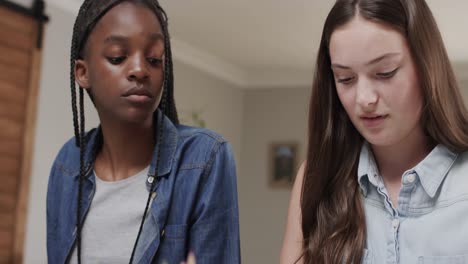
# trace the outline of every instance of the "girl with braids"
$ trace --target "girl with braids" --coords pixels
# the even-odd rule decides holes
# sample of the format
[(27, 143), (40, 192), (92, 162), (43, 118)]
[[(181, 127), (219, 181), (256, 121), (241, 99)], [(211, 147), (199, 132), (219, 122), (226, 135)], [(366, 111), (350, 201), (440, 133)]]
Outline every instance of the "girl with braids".
[[(235, 165), (229, 144), (220, 135), (208, 130), (179, 125), (173, 94), (173, 67), (166, 14), (156, 0), (86, 0), (81, 6), (74, 27), (71, 52), (71, 89), (75, 137), (62, 147), (53, 165), (49, 180), (47, 199), (47, 246), (49, 263), (179, 263), (185, 260), (189, 252), (194, 252), (198, 263), (240, 263), (237, 195)], [(86, 134), (83, 106), (83, 90), (87, 91), (97, 110), (101, 125)], [(75, 80), (79, 87), (75, 90)]]
[(309, 136), (307, 160), (300, 169), (292, 192), (285, 236), (281, 256), (281, 263), (468, 263), (468, 116), (438, 28), (431, 12), (424, 0), (337, 0), (325, 21), (316, 65), (309, 114)]

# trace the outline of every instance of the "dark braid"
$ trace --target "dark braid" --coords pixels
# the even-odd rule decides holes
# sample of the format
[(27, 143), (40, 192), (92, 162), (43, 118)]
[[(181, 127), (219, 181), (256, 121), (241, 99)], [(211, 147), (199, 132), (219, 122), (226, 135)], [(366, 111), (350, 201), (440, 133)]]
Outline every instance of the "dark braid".
[[(78, 195), (77, 216), (78, 220), (77, 229), (77, 238), (78, 242), (77, 257), (81, 252), (81, 231), (82, 227), (80, 218), (81, 212), (82, 190), (82, 186), (85, 175), (84, 161), (85, 141), (84, 137), (85, 133), (85, 126), (84, 103), (84, 98), (83, 89), (79, 89), (80, 115), (80, 135), (79, 139), (80, 147), (80, 171), (79, 182)], [(80, 257), (78, 258), (78, 262), (81, 263)]]
[(165, 77), (165, 83), (164, 88), (167, 92), (168, 108), (161, 108), (165, 110), (165, 114), (173, 119), (177, 120), (178, 124), (178, 118), (174, 100), (174, 80), (172, 58), (172, 53), (169, 34), (168, 29), (168, 19), (166, 13), (162, 8), (157, 2), (157, 9), (161, 12), (157, 12), (158, 16), (162, 29), (164, 37), (165, 47), (165, 73), (164, 71)]
[[(84, 160), (84, 155), (86, 147), (85, 134), (84, 99), (83, 89), (79, 87), (79, 113), (77, 108), (76, 95), (75, 73), (74, 70), (76, 60), (84, 57), (82, 54), (86, 42), (95, 25), (103, 15), (113, 7), (126, 0), (85, 0), (80, 8), (78, 15), (73, 28), (73, 33), (71, 47), (71, 64), (70, 71), (72, 108), (75, 139), (75, 143), (80, 149), (80, 170), (78, 192), (76, 221), (77, 229), (76, 241), (77, 245), (77, 257), (78, 263), (81, 263), (81, 233), (82, 229), (81, 216), (82, 187), (83, 181), (86, 175)], [(157, 176), (161, 155), (161, 143), (163, 138), (164, 122), (164, 116), (167, 116), (176, 126), (179, 122), (174, 97), (174, 83), (172, 58), (172, 54), (168, 29), (168, 21), (166, 13), (156, 0), (138, 0), (134, 1), (146, 4), (156, 15), (161, 26), (161, 29), (164, 36), (165, 51), (163, 88), (161, 101), (158, 107), (162, 113), (160, 117), (155, 114), (155, 132), (157, 137), (156, 144), (159, 145), (157, 155), (155, 171), (156, 176)], [(130, 263), (133, 262), (134, 256), (149, 208), (152, 194), (154, 190), (156, 181), (153, 180), (138, 233), (132, 252)], [(88, 92), (91, 99), (93, 101), (92, 95)]]
[[(75, 136), (75, 144), (80, 147), (80, 169), (78, 189), (77, 208), (76, 220), (77, 226), (76, 230), (77, 238), (77, 262), (81, 264), (81, 231), (82, 227), (80, 218), (81, 214), (82, 187), (82, 183), (84, 178), (84, 153), (85, 149), (84, 138), (85, 123), (84, 118), (84, 98), (82, 89), (79, 90), (79, 105), (80, 109), (79, 114), (79, 124), (78, 122), (78, 118), (76, 98), (76, 86), (74, 70), (76, 61), (79, 57), (79, 50), (77, 36), (75, 33), (79, 24), (77, 19), (74, 25), (71, 49), (71, 62), (70, 73), (71, 89), (72, 105), (73, 121)], [(86, 9), (89, 4), (89, 0), (85, 0), (79, 11), (78, 17), (86, 12)]]
[[(79, 134), (79, 130), (80, 124), (78, 123), (78, 119), (76, 97), (76, 93), (75, 68), (75, 63), (77, 59), (81, 56), (79, 55), (81, 48), (79, 42), (77, 33), (79, 25), (79, 20), (77, 19), (74, 24), (73, 31), (72, 41), (71, 45), (70, 70), (70, 75), (71, 95), (72, 105), (73, 121), (75, 137), (75, 142), (76, 146), (80, 146), (79, 140), (80, 140)], [(85, 0), (80, 9), (78, 15), (79, 18), (86, 12), (86, 8), (89, 4), (89, 0)]]

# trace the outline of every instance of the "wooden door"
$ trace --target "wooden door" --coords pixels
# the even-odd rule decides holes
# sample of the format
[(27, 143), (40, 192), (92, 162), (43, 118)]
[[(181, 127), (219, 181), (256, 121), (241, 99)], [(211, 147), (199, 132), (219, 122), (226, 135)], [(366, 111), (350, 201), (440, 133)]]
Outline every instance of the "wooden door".
[(0, 263), (22, 263), (24, 237), (32, 148), (35, 123), (40, 57), (40, 51), (38, 47), (39, 22), (30, 15), (24, 14), (7, 6), (0, 5)]

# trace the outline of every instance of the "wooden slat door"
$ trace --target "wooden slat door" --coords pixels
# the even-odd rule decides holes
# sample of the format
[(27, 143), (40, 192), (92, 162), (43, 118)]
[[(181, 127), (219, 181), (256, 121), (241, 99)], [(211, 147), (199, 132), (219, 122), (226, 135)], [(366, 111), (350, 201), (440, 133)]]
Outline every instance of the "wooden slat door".
[(16, 12), (0, 5), (0, 263), (22, 263), (26, 210), (32, 147), (32, 140), (35, 124), (35, 116), (40, 58), (40, 52), (37, 48), (38, 22), (31, 17)]

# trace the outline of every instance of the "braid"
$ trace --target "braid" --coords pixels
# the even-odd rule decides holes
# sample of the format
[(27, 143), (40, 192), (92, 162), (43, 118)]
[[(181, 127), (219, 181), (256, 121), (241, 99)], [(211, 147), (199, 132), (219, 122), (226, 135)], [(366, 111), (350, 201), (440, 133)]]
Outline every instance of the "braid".
[(85, 0), (80, 9), (78, 15), (78, 17), (74, 24), (71, 48), (70, 67), (70, 79), (71, 91), (72, 109), (75, 138), (75, 143), (80, 149), (80, 165), (77, 203), (76, 220), (77, 258), (78, 264), (81, 264), (81, 231), (82, 227), (81, 220), (81, 212), (82, 190), (83, 180), (85, 176), (84, 165), (84, 155), (85, 149), (84, 134), (85, 128), (84, 101), (83, 90), (79, 88), (79, 123), (78, 120), (78, 112), (76, 98), (76, 93), (75, 66), (76, 60), (80, 57), (79, 50), (78, 29), (80, 25), (80, 21), (79, 18), (85, 14), (90, 1), (89, 0)]
[(78, 138), (79, 131), (79, 127), (77, 115), (76, 94), (75, 71), (74, 73), (75, 63), (76, 59), (78, 58), (77, 53), (77, 38), (76, 34), (78, 21), (75, 21), (73, 29), (72, 43), (71, 46), (70, 69), (70, 75), (71, 95), (71, 99), (73, 119), (74, 130), (75, 138), (75, 142), (76, 146), (79, 146), (79, 136)]
[(80, 216), (81, 214), (82, 187), (85, 174), (84, 161), (85, 141), (84, 134), (85, 136), (85, 125), (84, 104), (84, 100), (83, 89), (79, 89), (79, 98), (80, 106), (79, 104), (80, 116), (80, 125), (81, 123), (80, 130), (79, 140), (80, 146), (80, 168), (79, 183), (78, 194), (77, 217), (77, 237), (78, 245), (77, 249), (78, 263), (81, 263), (81, 230), (82, 228)]
[(157, 3), (158, 10), (160, 11), (160, 22), (164, 36), (165, 48), (165, 78), (166, 82), (164, 87), (167, 92), (167, 108), (162, 108), (165, 110), (165, 114), (176, 124), (180, 123), (179, 122), (175, 104), (174, 97), (174, 77), (173, 73), (172, 52), (170, 41), (170, 38), (168, 30), (168, 19), (166, 14), (162, 7)]

